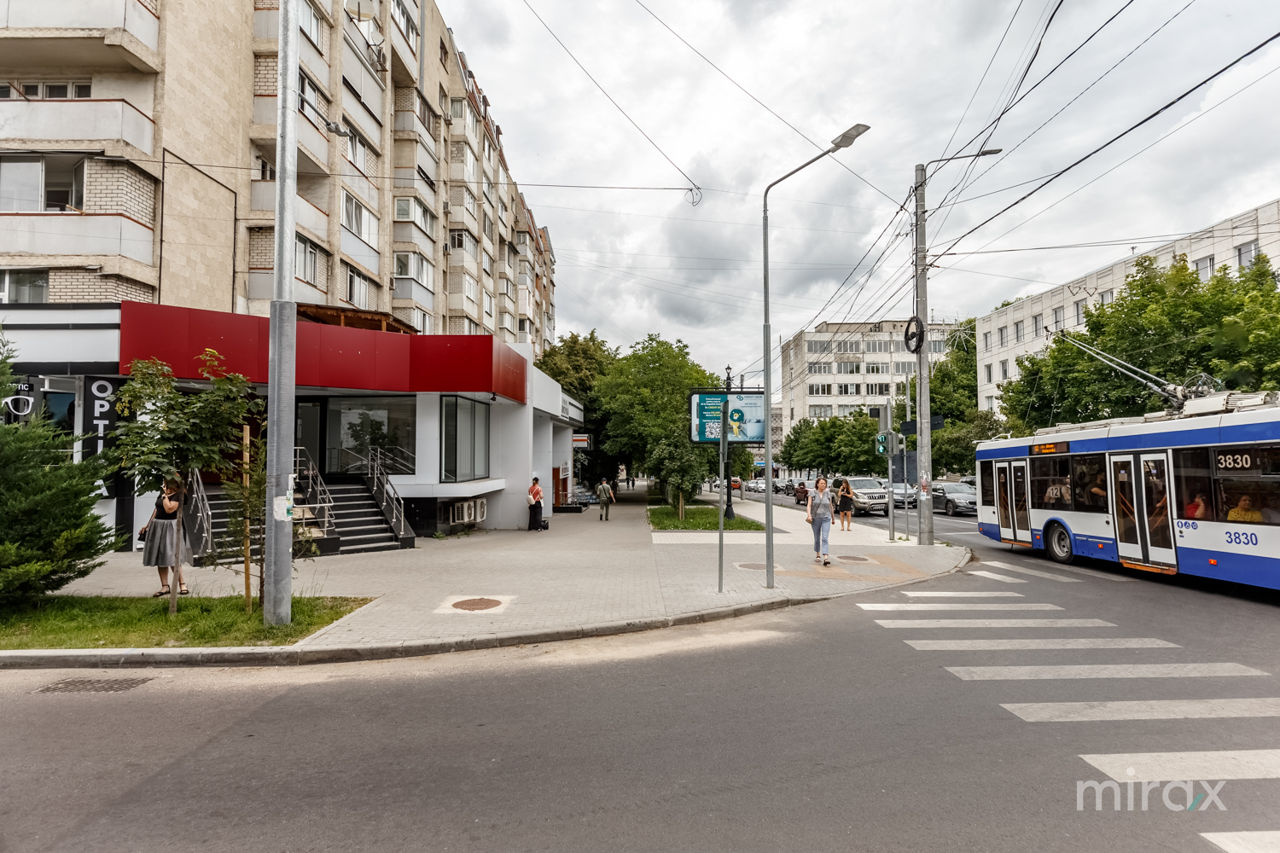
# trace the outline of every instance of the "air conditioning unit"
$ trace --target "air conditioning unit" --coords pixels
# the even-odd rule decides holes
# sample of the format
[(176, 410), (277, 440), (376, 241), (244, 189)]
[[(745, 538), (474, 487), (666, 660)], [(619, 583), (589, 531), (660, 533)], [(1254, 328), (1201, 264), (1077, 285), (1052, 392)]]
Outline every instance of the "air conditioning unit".
[(487, 518), (487, 498), (479, 498), (474, 501), (474, 521), (477, 523), (483, 523)]
[(465, 508), (466, 504), (462, 502), (457, 502), (450, 505), (450, 524), (460, 524), (465, 523), (465, 517), (466, 513)]
[(465, 517), (465, 523), (474, 523), (476, 520), (476, 506), (474, 501), (467, 501), (462, 504)]
[(370, 63), (379, 71), (387, 71), (386, 54), (383, 45), (381, 44), (369, 44), (368, 49)]
[(442, 250), (445, 255), (451, 254), (452, 249), (451, 245), (447, 243), (442, 245)]
[(443, 203), (443, 213), (447, 216), (450, 210), (450, 205), (447, 201)]

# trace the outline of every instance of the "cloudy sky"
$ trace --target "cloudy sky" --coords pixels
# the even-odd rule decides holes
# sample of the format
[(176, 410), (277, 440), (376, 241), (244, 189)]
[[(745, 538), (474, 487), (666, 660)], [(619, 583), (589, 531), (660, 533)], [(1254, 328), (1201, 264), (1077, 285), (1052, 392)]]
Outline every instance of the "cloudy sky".
[[(1275, 0), (577, 0), (436, 0), (501, 125), (508, 164), (542, 225), (549, 227), (557, 258), (557, 331), (598, 331), (624, 350), (651, 331), (687, 342), (696, 360), (718, 374), (727, 364), (758, 383), (762, 349), (762, 194), (765, 186), (811, 158), (855, 122), (872, 128), (851, 147), (810, 166), (769, 193), (771, 316), (776, 367), (777, 341), (823, 320), (905, 318), (912, 314), (910, 221), (899, 207), (909, 196), (915, 163), (1000, 146), (1006, 154), (950, 163), (929, 176), (930, 313), (942, 321), (985, 313), (1004, 300), (1046, 288), (1280, 196), (1280, 38), (956, 243), (953, 254), (932, 257), (1043, 182), (1280, 32), (1280, 3)], [(1104, 241), (1110, 246), (1044, 248)]]

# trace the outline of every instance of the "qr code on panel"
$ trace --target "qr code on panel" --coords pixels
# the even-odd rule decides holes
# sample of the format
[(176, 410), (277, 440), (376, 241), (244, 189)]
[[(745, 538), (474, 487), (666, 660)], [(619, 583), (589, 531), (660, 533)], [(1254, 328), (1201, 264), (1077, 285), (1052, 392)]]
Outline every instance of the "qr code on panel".
[(717, 421), (713, 421), (705, 424), (705, 430), (707, 438), (713, 438), (718, 439), (721, 435), (721, 424)]

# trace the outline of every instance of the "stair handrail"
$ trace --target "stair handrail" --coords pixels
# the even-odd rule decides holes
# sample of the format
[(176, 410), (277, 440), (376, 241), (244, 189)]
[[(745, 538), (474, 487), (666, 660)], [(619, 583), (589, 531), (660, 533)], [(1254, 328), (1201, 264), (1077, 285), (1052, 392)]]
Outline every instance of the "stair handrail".
[(366, 476), (366, 482), (387, 521), (397, 537), (407, 536), (407, 526), (404, 512), (403, 501), (388, 477), (384, 463), (384, 454), (381, 448), (371, 448)]
[(188, 479), (190, 500), (186, 504), (183, 510), (183, 518), (184, 530), (194, 557), (198, 558), (214, 551), (212, 516), (208, 498), (201, 479), (199, 470), (192, 467)]
[(303, 496), (303, 502), (294, 502), (295, 511), (300, 508), (310, 510), (324, 537), (333, 535), (335, 526), (333, 509), (334, 503), (332, 496), (320, 473), (319, 469), (305, 447), (299, 446), (294, 448), (294, 465), (295, 487)]

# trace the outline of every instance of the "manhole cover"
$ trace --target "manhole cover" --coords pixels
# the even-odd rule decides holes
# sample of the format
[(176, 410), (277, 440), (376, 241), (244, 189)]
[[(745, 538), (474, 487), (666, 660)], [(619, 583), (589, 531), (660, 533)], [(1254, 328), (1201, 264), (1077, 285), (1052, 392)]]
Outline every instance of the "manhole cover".
[(854, 563), (863, 563), (870, 562), (870, 558), (864, 556), (852, 555), (842, 556), (837, 556), (836, 559), (843, 562)]
[(149, 678), (99, 679), (75, 678), (68, 678), (50, 684), (38, 689), (35, 693), (116, 693), (128, 691), (153, 679)]
[(479, 611), (491, 609), (501, 606), (502, 602), (491, 598), (471, 598), (455, 602), (451, 606), (456, 609), (466, 611)]

